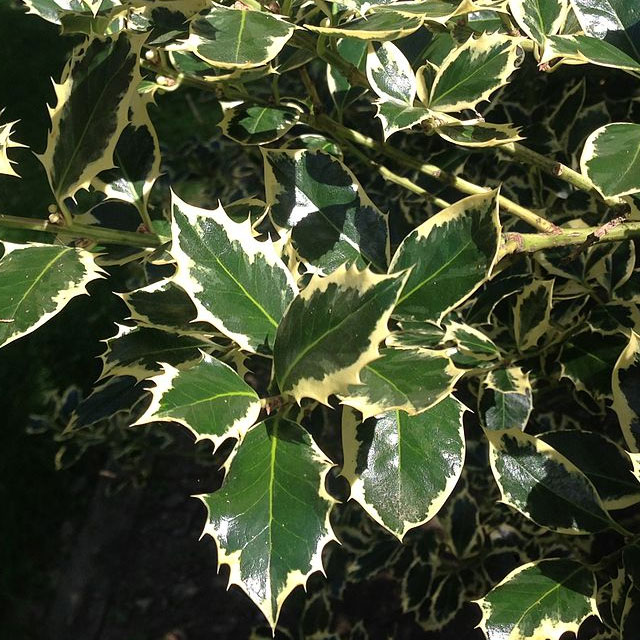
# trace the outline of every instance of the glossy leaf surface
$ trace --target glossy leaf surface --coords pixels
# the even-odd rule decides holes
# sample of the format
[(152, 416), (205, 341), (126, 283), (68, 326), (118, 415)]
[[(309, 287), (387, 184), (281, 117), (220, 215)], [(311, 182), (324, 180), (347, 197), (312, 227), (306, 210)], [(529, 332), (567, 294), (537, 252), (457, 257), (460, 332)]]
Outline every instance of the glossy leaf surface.
[(266, 199), (271, 208), (271, 217), (278, 228), (290, 231), (290, 243), (302, 260), (321, 273), (330, 273), (344, 263), (369, 264), (374, 269), (385, 272), (388, 261), (388, 231), (386, 218), (367, 196), (355, 177), (341, 161), (324, 152), (304, 150), (291, 151), (264, 149)]
[(550, 638), (558, 638), (566, 631), (577, 632), (580, 623), (587, 617), (595, 612), (595, 579), (592, 573), (579, 563), (568, 560), (543, 560), (526, 564), (511, 572), (507, 577), (479, 602), (483, 613), (481, 625), (489, 640), (539, 640)]
[(253, 236), (249, 219), (242, 223), (237, 223), (230, 219), (221, 207), (213, 211), (196, 208), (183, 202), (173, 194), (172, 254), (179, 265), (175, 280), (191, 297), (198, 311), (197, 319), (209, 322), (244, 348), (253, 351), (271, 348), (276, 329), (285, 309), (298, 290), (292, 276), (269, 241), (259, 242)]
[(500, 240), (500, 229), (497, 207), (497, 194), (493, 192), (486, 195), (470, 196), (440, 212), (409, 234), (398, 248), (389, 268), (390, 273), (413, 267), (394, 312), (398, 317), (411, 317), (424, 321), (438, 321), (450, 310), (463, 301), (485, 281), (493, 269)]
[(640, 125), (628, 123), (614, 123), (605, 126), (593, 132), (586, 141), (581, 159), (581, 167), (583, 174), (590, 178), (602, 194), (607, 197), (621, 196), (640, 192)]
[(348, 269), (341, 267), (326, 277), (314, 276), (308, 285), (291, 304), (278, 328), (274, 350), (275, 376), (281, 392), (292, 395), (297, 401), (306, 396), (325, 403), (330, 395), (348, 393), (350, 386), (361, 382), (361, 371), (379, 356), (378, 347), (388, 334), (387, 322), (406, 278), (405, 273), (386, 276), (374, 274), (368, 270), (360, 271), (354, 266)]
[(538, 524), (558, 532), (573, 534), (601, 531), (610, 525), (610, 520), (594, 487), (584, 474), (570, 461), (540, 439), (513, 429), (508, 431), (487, 431), (487, 436), (491, 444), (491, 467), (505, 502)]
[(219, 563), (230, 566), (230, 584), (238, 584), (260, 609), (271, 626), (275, 626), (283, 601), (296, 586), (305, 584), (309, 575), (322, 569), (321, 551), (334, 537), (328, 517), (334, 502), (324, 489), (325, 478), (332, 464), (317, 447), (304, 429), (297, 424), (281, 417), (273, 417), (249, 431), (232, 461), (221, 490), (201, 497), (208, 508), (208, 521), (204, 532), (213, 536), (217, 543)]
[(342, 397), (342, 403), (353, 407), (362, 413), (364, 419), (394, 409), (399, 409), (412, 415), (422, 412), (437, 403), (452, 391), (455, 383), (462, 372), (455, 367), (445, 353), (436, 351), (385, 348), (381, 350), (379, 358), (365, 367), (360, 376), (362, 384), (350, 387), (348, 394)]
[(101, 270), (96, 266), (92, 255), (88, 252), (70, 247), (51, 245), (19, 245), (4, 243), (4, 254), (0, 263), (0, 346), (3, 346), (35, 330), (64, 308), (70, 300), (79, 295), (87, 293), (86, 284), (102, 276)]
[(351, 499), (358, 501), (371, 517), (401, 539), (411, 529), (431, 519), (440, 509), (454, 488), (462, 469), (465, 447), (462, 419), (464, 408), (454, 397), (448, 396), (419, 415), (411, 416), (402, 411), (394, 411), (381, 414), (364, 422), (357, 420), (354, 410), (344, 409), (343, 426), (344, 475), (351, 485)]

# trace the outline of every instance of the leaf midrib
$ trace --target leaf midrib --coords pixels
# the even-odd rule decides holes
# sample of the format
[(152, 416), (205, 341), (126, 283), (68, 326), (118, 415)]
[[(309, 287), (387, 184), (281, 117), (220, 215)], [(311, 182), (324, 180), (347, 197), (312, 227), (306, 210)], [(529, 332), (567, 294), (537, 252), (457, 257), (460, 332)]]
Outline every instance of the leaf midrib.
[[(377, 298), (374, 296), (359, 307), (349, 313), (335, 325), (324, 332), (308, 345), (301, 350), (290, 366), (289, 366), (281, 380), (282, 392), (287, 388), (286, 382), (291, 372), (308, 353), (312, 349), (320, 342), (330, 334), (343, 325), (346, 321), (350, 319), (368, 305), (374, 302)], [(390, 284), (393, 285), (396, 281), (390, 279)]]

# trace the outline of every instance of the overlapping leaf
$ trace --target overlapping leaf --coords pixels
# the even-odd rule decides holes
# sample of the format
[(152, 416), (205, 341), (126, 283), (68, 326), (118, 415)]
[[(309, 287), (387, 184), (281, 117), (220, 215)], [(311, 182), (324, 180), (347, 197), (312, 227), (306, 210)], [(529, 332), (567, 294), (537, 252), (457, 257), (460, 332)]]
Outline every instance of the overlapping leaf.
[(204, 15), (200, 15), (190, 22), (188, 39), (171, 47), (175, 50), (184, 50), (191, 51), (212, 66), (231, 69), (256, 67), (268, 63), (279, 53), (293, 34), (295, 27), (282, 18), (268, 13), (246, 9), (237, 9), (214, 5)]
[(191, 297), (198, 311), (197, 320), (208, 321), (246, 350), (255, 351), (272, 347), (276, 329), (285, 309), (298, 290), (293, 277), (276, 252), (270, 241), (260, 242), (253, 237), (249, 218), (242, 223), (236, 223), (227, 216), (222, 207), (209, 211), (188, 205), (173, 194), (172, 254), (179, 265), (175, 280)]
[[(19, 177), (13, 166), (14, 162), (8, 158), (8, 149), (22, 147), (26, 146), (15, 141), (11, 137), (15, 123), (15, 121), (10, 123), (0, 124), (0, 174), (10, 175), (12, 176)], [(2, 114), (2, 110), (0, 110), (0, 115)]]
[(640, 34), (638, 26), (640, 22), (640, 6), (636, 3), (625, 0), (601, 0), (597, 2), (590, 0), (570, 0), (572, 8), (580, 24), (587, 35), (606, 40), (625, 52), (636, 60), (640, 60)]
[(72, 298), (87, 293), (86, 286), (89, 282), (101, 277), (102, 271), (96, 266), (92, 255), (84, 250), (64, 246), (35, 244), (19, 245), (4, 242), (4, 254), (0, 262), (0, 340), (0, 346), (6, 345), (38, 328), (63, 309)]
[(625, 441), (631, 452), (640, 452), (640, 406), (638, 390), (640, 386), (640, 341), (637, 334), (632, 331), (627, 345), (621, 354), (614, 367), (612, 380), (613, 402), (613, 408), (617, 415)]
[(589, 616), (596, 613), (595, 602), (596, 584), (594, 574), (580, 563), (568, 560), (543, 560), (526, 564), (510, 573), (479, 602), (483, 615), (481, 627), (489, 640), (521, 640), (539, 638), (559, 638), (564, 632), (577, 632), (582, 621)]
[(640, 74), (640, 63), (629, 56), (625, 53), (608, 42), (590, 36), (580, 35), (566, 35), (562, 36), (551, 36), (546, 39), (540, 62), (542, 63), (549, 62), (557, 58), (561, 58), (561, 62), (572, 64), (589, 63), (601, 66), (615, 68)]
[(343, 437), (344, 467), (342, 473), (351, 484), (351, 499), (360, 503), (370, 516), (400, 539), (411, 529), (424, 523), (437, 514), (457, 483), (464, 462), (465, 444), (462, 422), (464, 408), (452, 395), (447, 397), (417, 416), (410, 416), (402, 411), (387, 412), (361, 423), (352, 409), (345, 409), (343, 416)]
[(484, 427), (489, 430), (503, 430), (516, 429), (523, 430), (526, 426), (533, 408), (532, 390), (528, 375), (517, 367), (509, 367), (491, 371), (483, 381), (478, 400), (479, 415)]
[(133, 100), (130, 122), (122, 133), (114, 151), (114, 162), (118, 167), (99, 174), (93, 181), (94, 187), (104, 192), (108, 197), (130, 202), (145, 214), (148, 200), (152, 187), (160, 174), (160, 156), (159, 145), (156, 133), (148, 114), (146, 101), (139, 97)]
[(373, 41), (380, 41), (395, 40), (409, 35), (419, 29), (423, 22), (422, 15), (410, 15), (393, 11), (383, 11), (385, 12), (374, 13), (367, 17), (351, 21), (335, 27), (319, 26), (308, 24), (303, 25), (308, 29), (323, 34), (339, 37), (347, 37)]
[(365, 367), (360, 375), (361, 385), (350, 386), (348, 393), (341, 397), (342, 403), (355, 408), (363, 414), (363, 419), (397, 408), (412, 415), (422, 412), (437, 403), (451, 392), (462, 371), (456, 368), (444, 351), (431, 351), (424, 349), (402, 349), (386, 348), (381, 350), (379, 358)]
[(612, 441), (596, 432), (573, 430), (562, 430), (542, 434), (541, 438), (578, 467), (594, 485), (604, 505), (608, 510), (625, 508), (640, 502), (640, 484), (633, 476), (633, 464), (626, 451)]
[(564, 343), (560, 359), (562, 375), (569, 378), (579, 390), (585, 391), (597, 399), (611, 396), (611, 372), (626, 343), (625, 337), (621, 334), (615, 335), (603, 335), (597, 332), (587, 331), (572, 337)]
[(393, 272), (413, 267), (400, 297), (394, 314), (400, 317), (412, 317), (419, 320), (439, 322), (448, 312), (466, 299), (488, 278), (495, 263), (500, 240), (501, 231), (498, 216), (497, 192), (467, 197), (435, 215), (407, 236), (397, 250), (388, 271)]
[(580, 162), (582, 173), (590, 179), (601, 193), (606, 197), (614, 197), (632, 194), (640, 192), (640, 125), (629, 123), (613, 123), (600, 128), (595, 131), (590, 135), (585, 143)]
[(213, 349), (216, 345), (205, 338), (188, 335), (178, 335), (153, 328), (120, 326), (117, 335), (106, 341), (107, 349), (101, 356), (103, 367), (101, 378), (114, 374), (134, 376), (138, 379), (144, 379), (162, 370), (161, 362), (180, 368), (199, 362), (201, 358), (201, 349)]
[(369, 264), (374, 269), (385, 272), (388, 261), (388, 230), (386, 218), (370, 200), (352, 173), (341, 161), (327, 153), (308, 150), (263, 149), (266, 196), (272, 219), (278, 228), (289, 231), (291, 244), (301, 259), (315, 271), (328, 274), (345, 262), (362, 265)]
[(550, 318), (554, 280), (538, 280), (524, 287), (522, 291), (517, 297), (514, 312), (514, 330), (516, 341), (520, 350), (524, 351), (533, 348), (547, 331), (550, 325)]
[(576, 534), (600, 531), (611, 526), (611, 521), (592, 483), (574, 464), (540, 439), (515, 429), (505, 431), (486, 431), (491, 446), (490, 457), (492, 470), (502, 494), (503, 501), (539, 525), (561, 533)]
[(189, 429), (197, 439), (211, 439), (216, 446), (226, 438), (242, 439), (247, 431), (257, 420), (261, 408), (260, 401), (255, 391), (229, 366), (210, 356), (203, 354), (201, 362), (182, 371), (168, 364), (163, 365), (164, 373), (153, 378), (152, 401), (148, 408), (135, 424), (140, 425), (152, 422), (177, 422)]
[(275, 141), (287, 133), (296, 123), (300, 116), (300, 109), (295, 106), (252, 106), (245, 104), (241, 104), (226, 109), (222, 120), (219, 125), (226, 136), (242, 144), (263, 144)]
[(509, 8), (519, 28), (538, 44), (543, 44), (547, 36), (554, 35), (560, 32), (566, 20), (569, 10), (569, 0), (509, 0)]
[(457, 112), (467, 109), (472, 109), (480, 102), (488, 99), (493, 92), (508, 82), (511, 75), (515, 70), (518, 57), (518, 39), (497, 33), (492, 34), (483, 34), (477, 38), (471, 37), (464, 43), (450, 52), (439, 67), (431, 87), (428, 105), (430, 109), (445, 112)]
[(128, 124), (128, 111), (140, 78), (138, 62), (142, 40), (140, 36), (131, 37), (124, 32), (116, 38), (93, 39), (76, 47), (64, 73), (62, 83), (55, 85), (57, 105), (50, 109), (51, 127), (45, 152), (39, 157), (46, 170), (52, 190), (58, 201), (75, 194), (79, 189), (88, 187), (91, 182), (100, 172), (114, 167), (113, 155), (120, 136)]
[(231, 463), (222, 488), (214, 493), (202, 497), (208, 509), (208, 522), (203, 532), (214, 536), (218, 549), (218, 562), (230, 566), (230, 584), (238, 584), (261, 610), (271, 627), (275, 627), (283, 602), (295, 587), (305, 584), (311, 572), (322, 571), (322, 549), (335, 538), (328, 518), (334, 502), (325, 489), (325, 478), (332, 464), (314, 443), (304, 429), (292, 421), (276, 416), (254, 427), (246, 436)]
[(275, 377), (281, 393), (291, 395), (297, 400), (308, 396), (326, 404), (330, 394), (348, 394), (351, 385), (360, 384), (362, 370), (379, 356), (378, 348), (389, 332), (387, 324), (407, 274), (377, 275), (368, 270), (359, 271), (355, 266), (347, 269), (344, 265), (326, 277), (314, 276), (305, 289), (293, 300), (279, 326), (274, 347)]
[(383, 125), (383, 132), (385, 138), (397, 131), (411, 127), (428, 117), (430, 113), (426, 108), (413, 106), (416, 95), (416, 77), (407, 59), (397, 46), (390, 42), (383, 42), (376, 51), (370, 44), (367, 57), (366, 70), (370, 85), (378, 96), (378, 115)]

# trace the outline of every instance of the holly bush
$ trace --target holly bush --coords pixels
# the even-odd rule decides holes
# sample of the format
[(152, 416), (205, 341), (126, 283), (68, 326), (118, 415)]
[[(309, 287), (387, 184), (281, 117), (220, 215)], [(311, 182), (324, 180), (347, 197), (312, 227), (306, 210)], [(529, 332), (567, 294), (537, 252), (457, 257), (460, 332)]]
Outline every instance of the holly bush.
[[(214, 538), (220, 563), (283, 638), (413, 637), (425, 632), (503, 640), (556, 638), (568, 631), (602, 639), (636, 638), (640, 622), (640, 267), (637, 257), (640, 223), (640, 8), (634, 0), (289, 0), (222, 2), (207, 0), (24, 0), (27, 11), (55, 24), (76, 43), (55, 84), (50, 130), (38, 155), (52, 192), (50, 210), (1, 214), (4, 253), (0, 265), (0, 342), (5, 345), (40, 327), (95, 280), (119, 274), (129, 318), (106, 343), (100, 378), (61, 428), (58, 462), (81, 455), (94, 438), (165, 422), (181, 424), (197, 440), (209, 440), (224, 465), (220, 490), (197, 497), (207, 506), (203, 533)], [(18, 177), (17, 146), (13, 122), (0, 125), (0, 172)], [(284, 603), (299, 585), (309, 590), (296, 615), (277, 623)]]

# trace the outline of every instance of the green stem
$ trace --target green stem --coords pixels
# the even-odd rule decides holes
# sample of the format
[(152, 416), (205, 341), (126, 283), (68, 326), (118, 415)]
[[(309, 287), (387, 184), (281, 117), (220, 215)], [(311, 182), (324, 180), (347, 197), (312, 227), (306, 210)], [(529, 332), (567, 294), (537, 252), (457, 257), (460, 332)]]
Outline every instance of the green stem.
[[(503, 151), (515, 159), (539, 168), (546, 173), (552, 176), (564, 181), (578, 189), (597, 195), (601, 197), (591, 180), (564, 164), (536, 152), (518, 143), (507, 143), (498, 148)], [(608, 204), (621, 204), (620, 199), (603, 199)]]
[[(445, 171), (437, 166), (421, 162), (413, 157), (385, 144), (376, 141), (354, 130), (342, 125), (321, 113), (315, 120), (314, 124), (326, 133), (342, 138), (375, 151), (395, 160), (400, 164), (418, 171), (469, 195), (485, 194), (492, 190), (477, 185)], [(540, 231), (547, 233), (558, 233), (558, 227), (532, 211), (503, 196), (498, 197), (500, 208), (514, 215)]]
[(93, 240), (102, 244), (113, 244), (145, 248), (156, 248), (167, 242), (169, 238), (164, 238), (151, 233), (144, 233), (132, 232), (75, 223), (59, 225), (53, 224), (48, 221), (0, 214), (0, 227), (37, 231), (85, 239)]
[(291, 45), (309, 50), (315, 53), (328, 64), (337, 68), (347, 78), (351, 85), (369, 88), (369, 84), (365, 75), (356, 67), (343, 58), (336, 52), (325, 46), (322, 39), (318, 40), (309, 34), (296, 32), (289, 42)]
[(617, 242), (640, 237), (640, 222), (623, 222), (614, 226), (604, 225), (600, 227), (587, 227), (567, 229), (560, 228), (558, 232), (553, 234), (533, 233), (506, 233), (503, 237), (503, 245), (500, 251), (500, 257), (516, 253), (529, 253), (547, 249), (580, 245), (588, 246), (600, 242)]
[(347, 142), (348, 147), (351, 152), (362, 161), (365, 166), (374, 168), (385, 180), (396, 184), (422, 197), (442, 209), (446, 208), (451, 205), (446, 201), (434, 195), (407, 178), (392, 171), (385, 166), (376, 162), (367, 156), (351, 143)]

